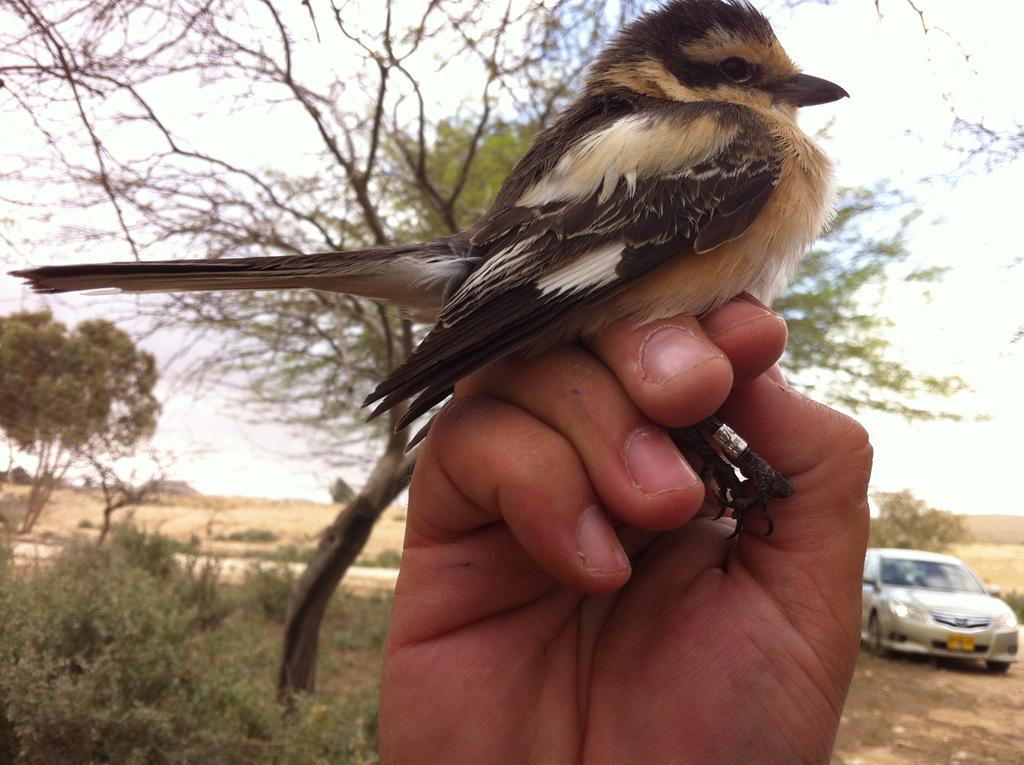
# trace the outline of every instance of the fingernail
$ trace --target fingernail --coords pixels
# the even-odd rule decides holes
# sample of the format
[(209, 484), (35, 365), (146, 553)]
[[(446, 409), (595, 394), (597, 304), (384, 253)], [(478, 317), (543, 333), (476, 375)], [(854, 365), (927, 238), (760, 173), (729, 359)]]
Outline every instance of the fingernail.
[(640, 362), (645, 378), (657, 384), (662, 384), (681, 375), (706, 360), (720, 356), (716, 349), (698, 340), (692, 332), (676, 325), (657, 329), (645, 339), (640, 351)]
[(592, 571), (605, 573), (616, 572), (630, 567), (629, 561), (603, 511), (600, 507), (592, 506), (586, 510), (581, 520), (578, 533), (578, 556), (585, 568)]
[(767, 311), (772, 312), (770, 307), (755, 297), (749, 292), (744, 291), (736, 295), (736, 299), (744, 301), (764, 309)]
[(698, 481), (698, 477), (671, 441), (662, 431), (652, 428), (643, 428), (634, 433), (627, 444), (625, 458), (628, 471), (635, 486), (646, 495), (655, 495), (670, 491), (686, 489), (692, 486)]
[(771, 381), (784, 390), (790, 390), (790, 387), (778, 363), (777, 363), (765, 372), (765, 376)]

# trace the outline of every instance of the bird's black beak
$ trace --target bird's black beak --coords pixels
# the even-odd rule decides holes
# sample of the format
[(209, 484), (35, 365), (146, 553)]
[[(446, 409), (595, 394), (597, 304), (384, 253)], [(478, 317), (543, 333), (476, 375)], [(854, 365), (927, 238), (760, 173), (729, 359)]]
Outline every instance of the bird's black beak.
[(800, 107), (830, 103), (849, 96), (846, 90), (834, 83), (824, 79), (805, 74), (801, 74), (792, 79), (769, 88), (774, 102), (780, 102)]

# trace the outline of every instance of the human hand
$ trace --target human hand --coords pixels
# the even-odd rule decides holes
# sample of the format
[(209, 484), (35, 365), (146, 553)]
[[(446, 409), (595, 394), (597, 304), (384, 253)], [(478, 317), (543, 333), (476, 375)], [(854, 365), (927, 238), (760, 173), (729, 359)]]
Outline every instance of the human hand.
[[(853, 421), (788, 389), (774, 364), (785, 345), (785, 327), (781, 320), (750, 301), (734, 300), (699, 323), (681, 316), (636, 329), (614, 325), (586, 349), (563, 347), (529, 359), (505, 359), (463, 383), (431, 429), (412, 482), (402, 571), (397, 586), (381, 685), (380, 751), (384, 763), (759, 763), (827, 763), (853, 667), (859, 635), (861, 574), (867, 531), (866, 489), (872, 455), (864, 431)], [(795, 496), (771, 504), (777, 527), (772, 537), (758, 536), (760, 518), (752, 517), (739, 539), (727, 541), (732, 522), (701, 517), (704, 488), (660, 428), (691, 425), (716, 411), (796, 486)]]

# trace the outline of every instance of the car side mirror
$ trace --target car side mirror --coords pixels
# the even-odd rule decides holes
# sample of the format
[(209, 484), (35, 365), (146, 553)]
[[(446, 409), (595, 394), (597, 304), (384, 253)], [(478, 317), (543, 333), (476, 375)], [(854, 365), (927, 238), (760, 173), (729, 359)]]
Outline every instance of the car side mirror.
[(873, 578), (869, 578), (865, 577), (863, 580), (863, 586), (869, 587), (873, 590), (879, 590), (877, 580)]
[(1003, 593), (1002, 586), (995, 584), (989, 584), (984, 588), (988, 594), (993, 597), (1001, 597)]

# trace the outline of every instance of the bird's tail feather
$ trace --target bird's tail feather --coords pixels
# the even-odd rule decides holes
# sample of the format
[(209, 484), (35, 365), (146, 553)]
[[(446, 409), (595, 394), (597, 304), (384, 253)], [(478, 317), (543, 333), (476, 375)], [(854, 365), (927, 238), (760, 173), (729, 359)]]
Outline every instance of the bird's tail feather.
[(173, 292), (310, 288), (339, 292), (385, 300), (422, 314), (436, 313), (446, 296), (468, 273), (470, 260), (458, 254), (444, 241), (425, 244), (374, 248), (365, 250), (289, 256), (109, 263), (42, 267), (15, 271), (11, 274), (26, 279), (37, 293), (51, 293), (104, 289), (113, 289), (128, 292)]

